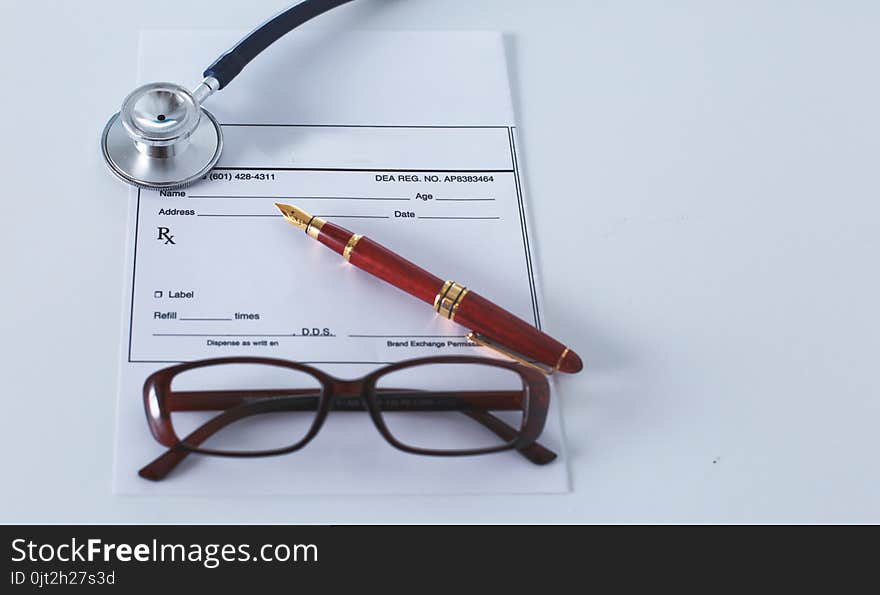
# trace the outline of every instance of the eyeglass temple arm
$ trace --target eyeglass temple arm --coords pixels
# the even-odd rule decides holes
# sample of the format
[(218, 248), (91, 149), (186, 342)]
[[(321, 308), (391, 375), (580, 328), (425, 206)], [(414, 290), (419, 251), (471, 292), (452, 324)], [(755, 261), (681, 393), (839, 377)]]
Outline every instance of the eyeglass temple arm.
[[(462, 412), (463, 413), (481, 424), (494, 433), (506, 442), (509, 442), (517, 436), (518, 431), (497, 417), (488, 412), (473, 410), (467, 410)], [(532, 463), (539, 465), (548, 464), (557, 458), (557, 454), (536, 441), (525, 447), (518, 448), (517, 451)]]
[[(228, 409), (195, 430), (182, 441), (190, 444), (199, 445), (224, 427), (247, 416), (274, 411), (313, 410), (317, 409), (317, 399), (295, 399), (296, 408), (288, 399), (271, 398), (279, 396), (304, 395), (314, 393), (313, 389), (270, 389), (245, 391), (192, 391), (172, 393), (173, 398), (169, 404), (170, 411), (188, 411)], [(458, 403), (496, 409), (518, 409), (521, 405), (522, 391), (482, 391), (467, 393), (454, 393), (453, 397)], [(141, 477), (152, 480), (161, 480), (182, 461), (190, 452), (178, 444), (138, 471)], [(476, 421), (506, 441), (513, 440), (519, 432), (500, 419), (484, 410), (456, 407), (459, 411)], [(399, 408), (407, 411), (430, 410), (449, 410), (449, 407), (432, 407), (423, 401), (433, 395), (451, 396), (449, 392), (414, 391), (406, 389), (380, 389), (380, 396), (388, 395), (400, 399), (418, 398), (422, 401), (415, 408), (411, 405)], [(528, 446), (517, 450), (532, 463), (543, 465), (555, 459), (557, 455), (536, 441)]]

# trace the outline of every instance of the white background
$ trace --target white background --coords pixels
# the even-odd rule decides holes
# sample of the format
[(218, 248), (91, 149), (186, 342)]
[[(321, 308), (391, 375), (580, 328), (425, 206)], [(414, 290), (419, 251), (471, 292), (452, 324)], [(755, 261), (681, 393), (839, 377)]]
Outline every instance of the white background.
[(495, 29), (508, 32), (514, 96), (545, 304), (545, 327), (564, 337), (586, 358), (587, 371), (562, 380), (564, 419), (574, 492), (550, 496), (195, 498), (113, 497), (110, 491), (126, 204), (108, 201), (120, 184), (105, 171), (97, 144), (104, 121), (136, 82), (137, 28), (232, 29), (252, 26), (282, 7), (283, 2), (49, 2), (5, 1), (0, 33), (3, 198), (0, 241), (0, 441), (4, 478), (0, 499), (0, 522), (209, 522), (880, 521), (878, 353), (880, 349), (880, 283), (877, 278), (880, 218), (878, 201), (880, 6), (872, 2), (685, 2), (360, 0), (315, 24), (322, 29)]

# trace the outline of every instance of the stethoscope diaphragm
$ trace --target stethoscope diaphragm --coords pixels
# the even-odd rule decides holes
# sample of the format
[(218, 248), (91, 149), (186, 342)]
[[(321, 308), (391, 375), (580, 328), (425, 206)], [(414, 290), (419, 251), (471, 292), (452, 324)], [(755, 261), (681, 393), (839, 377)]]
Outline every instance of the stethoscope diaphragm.
[(109, 167), (122, 180), (141, 188), (168, 189), (184, 187), (202, 178), (216, 165), (222, 150), (222, 129), (214, 117), (202, 107), (192, 93), (180, 85), (162, 82), (144, 85), (135, 90), (125, 98), (121, 110), (109, 119), (102, 136), (102, 153)]

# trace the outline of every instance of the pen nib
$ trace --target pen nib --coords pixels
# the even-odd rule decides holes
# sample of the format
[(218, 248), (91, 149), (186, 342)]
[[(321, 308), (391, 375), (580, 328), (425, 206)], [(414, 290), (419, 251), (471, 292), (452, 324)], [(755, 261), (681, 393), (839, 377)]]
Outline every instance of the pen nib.
[(312, 219), (312, 216), (298, 207), (281, 203), (275, 203), (275, 205), (282, 213), (287, 221), (291, 224), (301, 229), (305, 230)]

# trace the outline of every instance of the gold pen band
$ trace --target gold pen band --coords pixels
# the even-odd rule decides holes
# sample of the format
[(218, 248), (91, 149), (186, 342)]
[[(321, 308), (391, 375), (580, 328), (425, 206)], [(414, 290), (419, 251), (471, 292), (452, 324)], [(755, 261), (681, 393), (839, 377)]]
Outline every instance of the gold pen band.
[(317, 240), (320, 233), (321, 229), (327, 221), (319, 217), (315, 216), (316, 217), (311, 217), (305, 228), (305, 233), (311, 237)]
[(438, 293), (435, 297), (433, 304), (434, 309), (439, 312), (439, 305), (440, 301), (446, 294), (453, 283), (452, 281), (447, 280), (443, 285)]
[(434, 303), (434, 307), (437, 312), (450, 320), (454, 320), (455, 315), (463, 300), (469, 291), (466, 287), (452, 281), (446, 281), (435, 298)]
[(354, 248), (358, 242), (363, 236), (359, 234), (353, 234), (348, 241), (343, 251), (343, 257), (348, 261), (350, 261), (352, 252)]
[(569, 347), (565, 347), (565, 348), (558, 359), (556, 364), (553, 369), (556, 371), (559, 371), (564, 360), (570, 351)]

